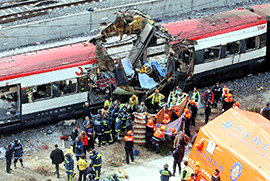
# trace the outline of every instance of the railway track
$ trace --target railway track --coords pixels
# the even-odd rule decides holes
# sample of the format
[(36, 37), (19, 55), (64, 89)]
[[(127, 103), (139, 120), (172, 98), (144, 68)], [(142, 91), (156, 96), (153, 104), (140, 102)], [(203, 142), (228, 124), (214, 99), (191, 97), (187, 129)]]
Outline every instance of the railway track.
[(0, 4), (0, 24), (8, 23), (9, 22), (16, 21), (21, 19), (25, 19), (33, 17), (42, 15), (47, 14), (49, 10), (71, 6), (77, 5), (89, 2), (92, 0), (30, 0), (28, 1), (24, 1), (12, 3), (6, 3)]

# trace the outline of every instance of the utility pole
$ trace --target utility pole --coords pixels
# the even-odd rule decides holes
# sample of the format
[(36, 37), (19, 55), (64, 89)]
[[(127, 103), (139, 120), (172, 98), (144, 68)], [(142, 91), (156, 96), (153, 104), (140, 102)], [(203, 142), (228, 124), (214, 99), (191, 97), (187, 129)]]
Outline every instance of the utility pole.
[(89, 8), (86, 10), (90, 12), (90, 32), (92, 29), (92, 12), (94, 12), (94, 9), (93, 8)]

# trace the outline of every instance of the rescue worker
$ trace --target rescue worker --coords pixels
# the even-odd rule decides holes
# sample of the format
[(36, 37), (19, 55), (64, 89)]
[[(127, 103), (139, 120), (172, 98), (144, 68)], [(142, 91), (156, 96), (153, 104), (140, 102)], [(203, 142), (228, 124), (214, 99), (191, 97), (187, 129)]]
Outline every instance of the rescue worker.
[(79, 177), (78, 181), (82, 181), (82, 177), (83, 179), (83, 181), (86, 181), (87, 170), (88, 164), (86, 160), (86, 158), (85, 154), (81, 154), (83, 155), (81, 157), (77, 163), (77, 164), (79, 171)]
[(225, 85), (222, 91), (222, 101), (224, 104), (224, 100), (228, 97), (229, 91), (229, 90), (226, 85)]
[(157, 113), (158, 112), (160, 107), (161, 107), (161, 100), (165, 98), (165, 96), (161, 94), (160, 94), (158, 89), (156, 89), (155, 92), (156, 93), (154, 93), (147, 98), (150, 99), (152, 98), (151, 103), (154, 107), (154, 109)]
[(137, 96), (135, 95), (131, 95), (133, 96), (129, 98), (129, 110), (130, 108), (132, 112), (136, 112), (139, 105), (139, 101)]
[(152, 119), (148, 119), (147, 123), (146, 124), (146, 130), (145, 141), (145, 145), (147, 149), (151, 148), (152, 147), (152, 143), (151, 140), (153, 136), (154, 130), (153, 130), (155, 126)]
[(138, 109), (138, 113), (142, 113), (147, 112), (147, 107), (146, 107), (144, 102), (141, 102), (141, 103)]
[(90, 109), (89, 104), (88, 102), (85, 102), (83, 112), (83, 120), (87, 115), (90, 119), (91, 117), (91, 113)]
[(233, 105), (233, 108), (236, 109), (240, 109), (241, 107), (240, 108), (240, 103), (239, 102), (235, 102)]
[(64, 165), (66, 170), (68, 181), (71, 181), (74, 176), (75, 176), (74, 169), (74, 161), (69, 153), (68, 154), (67, 152), (66, 157), (64, 161)]
[(115, 104), (111, 107), (114, 107), (111, 112), (111, 124), (112, 130), (113, 142), (116, 142), (117, 140), (115, 137), (116, 133), (117, 135), (116, 130), (116, 119), (118, 118), (119, 110), (118, 104)]
[(163, 124), (165, 124), (165, 125), (169, 123), (170, 123), (171, 120), (169, 114), (165, 113), (164, 116)]
[(94, 141), (96, 138), (97, 136), (98, 138), (98, 143), (99, 147), (100, 147), (103, 140), (104, 132), (104, 125), (101, 119), (101, 115), (99, 114), (97, 114), (94, 124), (95, 124), (94, 128), (95, 132), (95, 136)]
[(71, 134), (71, 138), (73, 142), (74, 142), (77, 137), (78, 135), (79, 137), (79, 132), (80, 126), (77, 125), (73, 130)]
[(109, 181), (119, 181), (118, 177), (117, 179), (117, 174), (113, 174), (111, 180)]
[(172, 109), (171, 118), (172, 121), (174, 121), (178, 119), (179, 118), (178, 114), (179, 116), (179, 109), (180, 108), (176, 107)]
[(6, 169), (7, 173), (11, 174), (10, 170), (13, 170), (10, 168), (11, 166), (13, 154), (12, 144), (9, 144), (7, 147), (5, 154), (6, 162)]
[(188, 180), (188, 176), (189, 176), (191, 172), (191, 168), (188, 166), (188, 162), (186, 161), (184, 161), (184, 166), (183, 170), (180, 175), (180, 177), (181, 181), (187, 181)]
[(222, 87), (221, 89), (220, 85), (218, 81), (216, 84), (212, 89), (212, 91), (214, 95), (214, 100), (213, 105), (216, 109), (217, 108), (217, 104), (222, 96)]
[(121, 139), (120, 138), (121, 124), (122, 126), (121, 120), (122, 122), (122, 117), (125, 116), (121, 113), (119, 114), (118, 115), (118, 116), (115, 121), (115, 132), (118, 143)]
[(184, 111), (183, 119), (184, 123), (185, 127), (184, 125), (185, 134), (190, 137), (190, 126), (191, 118), (191, 114), (189, 110), (190, 109), (185, 108)]
[(176, 86), (176, 88), (175, 92), (179, 95), (182, 90), (181, 90), (179, 86)]
[(86, 130), (91, 127), (91, 125), (92, 127), (94, 123), (92, 123), (94, 122), (90, 120), (89, 116), (86, 116), (85, 118), (85, 122), (84, 120), (83, 125), (84, 131), (88, 131)]
[(178, 102), (178, 94), (174, 88), (173, 91), (170, 92), (167, 102), (168, 107), (170, 107), (176, 105)]
[(57, 178), (61, 177), (59, 175), (59, 163), (60, 165), (63, 161), (64, 163), (64, 155), (62, 150), (58, 148), (58, 144), (55, 144), (55, 149), (51, 152), (50, 157), (52, 161), (52, 164), (55, 164), (57, 176)]
[(201, 170), (199, 161), (197, 161), (196, 160), (195, 165), (194, 173), (196, 177), (196, 180), (200, 181), (201, 179)]
[(87, 181), (94, 181), (96, 176), (95, 171), (93, 167), (93, 163), (90, 163), (87, 169), (87, 177), (86, 175)]
[(196, 175), (193, 173), (192, 172), (190, 176), (188, 176), (187, 181), (199, 181), (196, 179)]
[(191, 125), (194, 126), (195, 126), (195, 120), (197, 115), (198, 109), (197, 105), (194, 100), (190, 100), (188, 105), (191, 112)]
[(201, 104), (200, 103), (201, 101), (200, 94), (196, 87), (194, 87), (194, 88), (193, 94), (191, 99), (192, 101), (193, 99), (199, 108)]
[(111, 124), (109, 118), (110, 117), (106, 114), (105, 114), (103, 119), (104, 131), (104, 141), (106, 145), (106, 141), (108, 144), (112, 144), (113, 143), (112, 134)]
[(22, 156), (23, 154), (23, 148), (19, 140), (17, 139), (16, 138), (14, 145), (13, 145), (14, 161), (14, 167), (16, 170), (16, 164), (18, 160), (20, 161), (22, 168), (24, 168)]
[(112, 102), (112, 98), (107, 99), (104, 103), (104, 107), (107, 111), (108, 110), (111, 108)]
[(134, 139), (133, 135), (132, 137), (133, 132), (132, 130), (131, 130), (127, 132), (127, 136), (124, 137), (125, 145), (126, 161), (127, 164), (129, 164), (129, 157), (131, 158), (131, 162), (132, 164), (134, 160), (133, 151), (134, 141), (133, 143)]
[(179, 170), (179, 174), (181, 174), (181, 162), (184, 156), (184, 151), (185, 150), (181, 149), (181, 145), (179, 143), (177, 146), (177, 149), (173, 151), (173, 159), (174, 157), (173, 166), (173, 174), (171, 175), (175, 176), (176, 170), (176, 166), (178, 165)]
[(162, 125), (161, 128), (155, 128), (154, 131), (155, 131), (154, 133), (151, 142), (152, 140), (153, 149), (158, 152), (160, 152), (160, 144), (161, 140), (165, 140), (165, 132), (166, 126), (164, 125)]
[(205, 91), (203, 95), (204, 103), (206, 104), (209, 100), (210, 98), (212, 105), (214, 100), (214, 95), (210, 88), (208, 88), (207, 91)]
[(233, 99), (233, 95), (229, 93), (227, 97), (227, 98), (224, 99), (222, 111), (223, 112), (227, 111), (228, 109), (232, 108), (233, 104), (234, 104)]
[(101, 172), (102, 160), (101, 154), (100, 153), (95, 151), (96, 150), (94, 150), (90, 152), (90, 159), (92, 160), (93, 166), (95, 170), (96, 174), (96, 181), (99, 181)]
[(207, 102), (205, 104), (205, 124), (207, 124), (209, 119), (209, 115), (211, 114), (211, 109), (213, 105), (210, 97)]
[(77, 162), (82, 155), (84, 150), (83, 148), (84, 144), (83, 146), (83, 140), (82, 142), (80, 136), (76, 137), (78, 138), (73, 142), (73, 150), (75, 154), (75, 155)]
[(183, 92), (183, 90), (181, 90), (179, 95), (178, 96), (178, 104), (180, 104), (187, 96), (188, 98), (188, 94)]
[(128, 113), (123, 111), (124, 112), (119, 113), (121, 114), (120, 118), (121, 116), (121, 130), (124, 134), (126, 131), (126, 122), (129, 115)]
[(164, 169), (163, 169), (159, 171), (161, 175), (160, 178), (161, 181), (169, 181), (169, 179), (172, 175), (170, 171), (168, 169), (169, 165), (167, 163), (164, 165)]
[(215, 171), (213, 175), (211, 177), (211, 181), (221, 181), (220, 174), (219, 176), (220, 172), (218, 169), (215, 169)]
[(270, 105), (268, 102), (265, 107), (261, 109), (260, 114), (266, 118), (266, 119), (270, 120), (270, 116), (269, 118), (270, 112), (269, 105)]

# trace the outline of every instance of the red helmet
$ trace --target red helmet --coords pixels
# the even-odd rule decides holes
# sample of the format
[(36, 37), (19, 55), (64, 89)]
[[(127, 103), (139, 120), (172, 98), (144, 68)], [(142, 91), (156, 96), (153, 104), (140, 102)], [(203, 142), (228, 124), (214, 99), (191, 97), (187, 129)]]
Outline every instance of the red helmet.
[(237, 102), (234, 104), (239, 107), (241, 105), (239, 104), (241, 103)]
[(170, 117), (168, 114), (165, 114), (164, 116), (167, 121)]
[(153, 120), (152, 119), (148, 119), (148, 123), (151, 125), (153, 125)]
[(132, 135), (133, 133), (133, 131), (131, 130), (127, 132), (127, 135)]
[(228, 92), (228, 88), (226, 87), (223, 89), (226, 94)]
[(232, 94), (228, 94), (228, 98), (232, 98), (234, 96)]
[(179, 111), (179, 107), (177, 107), (179, 106), (175, 107), (175, 111)]
[(185, 108), (184, 111), (185, 113), (189, 113), (189, 109), (187, 108)]
[(174, 133), (176, 131), (175, 128), (172, 127), (170, 130)]
[(190, 100), (189, 102), (191, 105), (195, 104), (195, 101), (194, 100)]

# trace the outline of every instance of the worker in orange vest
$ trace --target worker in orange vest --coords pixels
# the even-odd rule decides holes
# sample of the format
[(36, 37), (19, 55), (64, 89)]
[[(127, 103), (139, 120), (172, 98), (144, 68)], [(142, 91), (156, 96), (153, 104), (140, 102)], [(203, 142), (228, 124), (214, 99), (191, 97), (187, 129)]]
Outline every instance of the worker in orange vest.
[(233, 95), (229, 93), (227, 97), (227, 99), (226, 97), (223, 103), (223, 106), (222, 111), (224, 112), (231, 108), (232, 108), (233, 104), (234, 104), (233, 99)]
[(160, 152), (160, 148), (159, 150), (160, 146), (159, 148), (160, 142), (161, 140), (165, 140), (165, 132), (166, 126), (164, 125), (162, 126), (160, 127), (162, 128), (154, 128), (154, 132), (155, 131), (152, 138), (153, 149), (158, 152)]
[(233, 104), (233, 108), (238, 109), (242, 108), (240, 106), (240, 104), (241, 103), (237, 102)]
[(146, 130), (145, 141), (146, 141), (145, 145), (147, 149), (152, 147), (152, 143), (151, 140), (153, 136), (155, 126), (153, 121), (152, 119), (148, 119), (147, 123), (146, 124)]
[(131, 162), (132, 164), (134, 160), (133, 151), (134, 141), (133, 143), (134, 139), (133, 135), (132, 137), (133, 132), (132, 130), (131, 130), (127, 132), (127, 136), (124, 137), (125, 145), (126, 161), (127, 164), (129, 164), (129, 155), (131, 158)]
[(188, 108), (185, 108), (184, 111), (183, 118), (182, 116), (184, 123), (185, 134), (190, 137), (190, 126), (191, 118), (191, 114)]
[(199, 161), (196, 161), (195, 163), (195, 167), (194, 172), (196, 179), (196, 181), (200, 181), (201, 179), (201, 170)]
[(171, 121), (169, 114), (165, 113), (163, 123), (164, 124), (166, 125), (167, 124)]
[[(187, 177), (187, 181), (197, 181), (196, 176), (194, 173), (191, 173), (191, 175)], [(198, 181), (199, 181), (199, 180), (198, 179)]]

